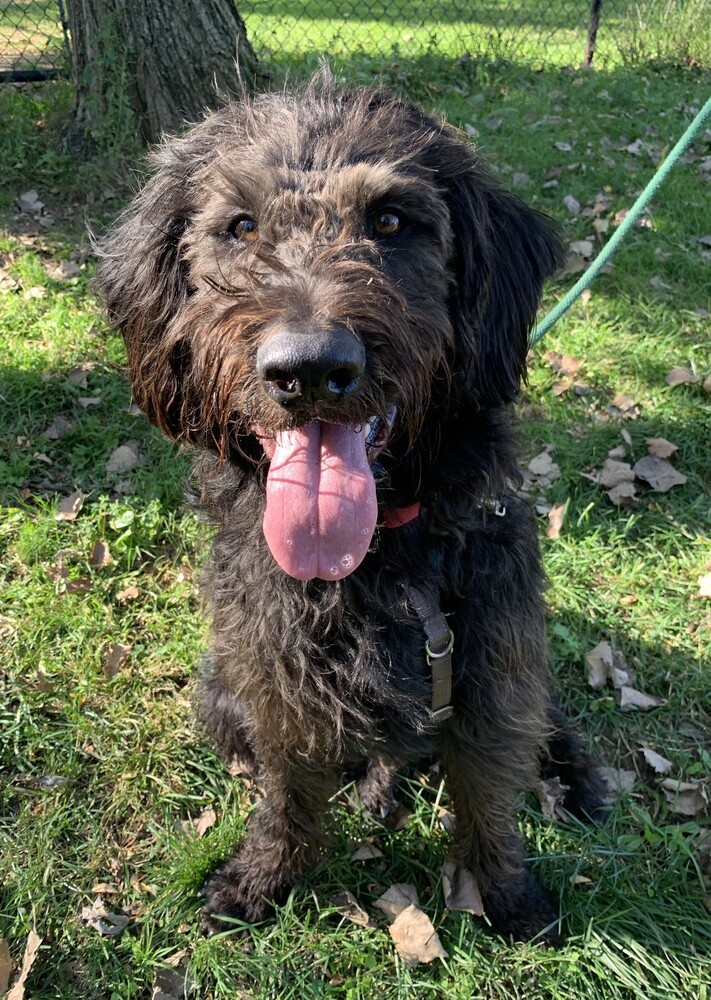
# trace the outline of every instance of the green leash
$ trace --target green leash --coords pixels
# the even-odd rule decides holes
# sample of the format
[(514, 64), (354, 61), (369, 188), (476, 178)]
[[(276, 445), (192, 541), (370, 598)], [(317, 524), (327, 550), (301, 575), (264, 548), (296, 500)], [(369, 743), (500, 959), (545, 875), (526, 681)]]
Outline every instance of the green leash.
[(530, 346), (537, 344), (548, 331), (568, 309), (578, 297), (594, 280), (625, 238), (668, 175), (711, 115), (711, 96), (705, 103), (642, 192), (612, 237), (595, 260), (578, 281), (534, 329), (530, 338)]

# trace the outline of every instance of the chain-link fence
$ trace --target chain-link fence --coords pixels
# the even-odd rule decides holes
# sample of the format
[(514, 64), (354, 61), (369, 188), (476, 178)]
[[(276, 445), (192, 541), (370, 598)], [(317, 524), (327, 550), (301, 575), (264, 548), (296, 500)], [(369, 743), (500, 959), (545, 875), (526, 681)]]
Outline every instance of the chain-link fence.
[[(574, 67), (584, 64), (639, 63), (655, 60), (708, 65), (711, 52), (711, 0), (476, 0), (383, 0), (236, 0), (253, 46), (266, 67), (292, 67), (320, 52), (332, 59), (399, 60), (427, 55), (519, 62), (535, 68)], [(64, 0), (0, 0), (0, 81), (36, 79), (68, 72), (69, 64)]]

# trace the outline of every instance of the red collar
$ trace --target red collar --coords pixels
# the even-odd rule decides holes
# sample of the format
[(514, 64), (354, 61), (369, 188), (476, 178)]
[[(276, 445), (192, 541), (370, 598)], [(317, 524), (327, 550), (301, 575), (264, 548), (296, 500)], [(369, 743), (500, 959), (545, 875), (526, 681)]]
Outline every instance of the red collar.
[(384, 516), (383, 527), (388, 528), (397, 528), (403, 526), (418, 517), (421, 507), (420, 503), (417, 502), (407, 507), (385, 509)]

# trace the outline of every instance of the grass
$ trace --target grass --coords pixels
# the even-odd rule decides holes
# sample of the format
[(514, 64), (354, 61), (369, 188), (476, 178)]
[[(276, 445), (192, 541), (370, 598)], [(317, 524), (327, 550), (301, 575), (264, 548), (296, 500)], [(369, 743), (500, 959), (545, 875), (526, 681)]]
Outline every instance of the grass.
[[(708, 911), (708, 809), (687, 817), (675, 813), (640, 754), (645, 745), (670, 758), (673, 777), (707, 785), (709, 773), (709, 606), (696, 594), (709, 554), (709, 397), (701, 383), (668, 387), (664, 376), (675, 365), (687, 366), (704, 379), (710, 373), (708, 251), (698, 238), (711, 232), (711, 207), (696, 145), (613, 265), (540, 345), (518, 420), (526, 461), (551, 443), (561, 474), (544, 493), (548, 501), (568, 504), (562, 536), (542, 541), (549, 577), (551, 659), (563, 702), (607, 765), (635, 772), (635, 784), (599, 830), (544, 820), (532, 798), (523, 803), (520, 818), (534, 868), (558, 896), (568, 942), (556, 953), (500, 941), (469, 916), (444, 911), (438, 874), (449, 844), (429, 789), (411, 784), (411, 822), (394, 834), (336, 804), (332, 820), (335, 848), (269, 924), (209, 939), (200, 934), (197, 892), (206, 874), (240, 836), (254, 796), (244, 781), (233, 781), (195, 732), (190, 705), (192, 668), (206, 641), (194, 586), (203, 531), (181, 505), (184, 459), (131, 411), (122, 343), (107, 330), (92, 294), (83, 218), (100, 227), (127, 200), (129, 180), (76, 166), (52, 150), (71, 96), (57, 83), (36, 91), (1, 90), (0, 265), (15, 285), (0, 295), (1, 500), (2, 659), (0, 713), (0, 937), (7, 938), (17, 968), (32, 923), (44, 940), (27, 982), (32, 1000), (130, 1000), (147, 997), (166, 959), (184, 951), (195, 998), (460, 998), (548, 1000), (706, 999), (711, 978), (711, 916)], [(703, 78), (692, 70), (614, 69), (584, 74), (444, 63), (431, 57), (386, 60), (343, 55), (342, 66), (357, 80), (381, 70), (386, 81), (471, 129), (507, 184), (526, 172), (525, 199), (560, 220), (570, 241), (594, 235), (591, 218), (568, 213), (562, 198), (572, 194), (584, 208), (602, 191), (609, 201), (603, 219), (630, 205), (660, 153), (679, 135), (705, 97)], [(346, 887), (372, 915), (374, 901), (392, 882), (414, 882), (450, 958), (408, 970), (398, 958), (385, 927), (365, 928), (344, 921), (330, 900)], [(689, 480), (665, 494), (643, 489), (633, 507), (617, 508), (585, 474), (599, 468), (625, 432), (632, 460), (646, 453), (645, 438), (664, 436), (679, 446), (671, 461)], [(592, 691), (585, 683), (584, 653), (606, 637), (636, 670), (637, 687), (665, 701), (652, 712), (620, 712), (611, 689)], [(129, 927), (117, 937), (103, 937), (78, 917), (101, 893), (109, 910), (130, 915)], [(555, 395), (549, 349), (577, 357), (586, 394)], [(17, 195), (34, 187), (56, 221), (45, 228), (13, 207)], [(126, 473), (106, 471), (115, 447), (134, 440), (145, 462)], [(78, 488), (86, 495), (76, 521), (56, 521), (59, 500)], [(353, 846), (373, 836), (384, 858), (351, 863)], [(106, 669), (106, 653), (117, 642), (131, 649), (117, 673)], [(219, 820), (200, 838), (190, 823), (212, 806)], [(636, 404), (624, 417), (607, 410), (618, 392)], [(91, 565), (94, 544), (105, 540), (113, 561)], [(49, 277), (61, 259), (79, 268), (66, 280)], [(67, 421), (58, 438), (44, 436), (59, 414)], [(573, 280), (570, 276), (548, 288), (549, 304)], [(639, 137), (651, 148), (636, 156), (626, 150)]]

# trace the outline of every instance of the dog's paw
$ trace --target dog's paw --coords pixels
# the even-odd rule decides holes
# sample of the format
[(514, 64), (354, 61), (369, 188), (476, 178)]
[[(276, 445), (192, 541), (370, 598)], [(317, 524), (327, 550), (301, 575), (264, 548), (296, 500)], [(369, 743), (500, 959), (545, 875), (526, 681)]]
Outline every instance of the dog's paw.
[(210, 934), (240, 929), (239, 924), (247, 923), (252, 924), (262, 922), (272, 914), (274, 906), (286, 902), (291, 886), (268, 878), (250, 879), (244, 867), (234, 857), (209, 877), (199, 894), (206, 900), (201, 912), (201, 922), (204, 930)]
[(485, 894), (483, 901), (486, 915), (495, 931), (518, 942), (531, 941), (551, 947), (558, 947), (562, 942), (559, 926), (559, 918), (549, 894), (529, 872), (521, 872), (498, 891)]

